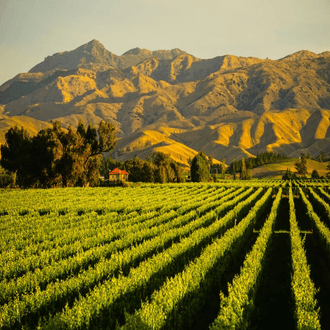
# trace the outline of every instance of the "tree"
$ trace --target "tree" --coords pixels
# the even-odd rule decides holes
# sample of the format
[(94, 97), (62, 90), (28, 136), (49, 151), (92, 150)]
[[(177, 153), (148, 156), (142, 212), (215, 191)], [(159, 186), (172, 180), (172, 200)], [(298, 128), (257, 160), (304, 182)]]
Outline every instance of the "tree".
[(171, 167), (173, 172), (174, 172), (174, 177), (173, 181), (175, 181), (179, 183), (181, 183), (185, 181), (183, 173), (183, 168), (179, 164), (174, 161), (173, 160), (170, 164)]
[(125, 167), (127, 171), (129, 174), (129, 181), (136, 182), (143, 182), (144, 177), (143, 176), (143, 171), (144, 161), (137, 157), (133, 158), (135, 159), (127, 160), (125, 163)]
[(184, 182), (183, 171), (181, 166), (176, 163), (173, 159), (171, 159), (170, 155), (162, 152), (154, 152), (149, 156), (149, 160), (158, 168), (163, 166), (165, 170), (165, 174), (163, 176), (163, 169), (156, 171), (158, 174), (155, 175), (155, 181), (158, 182), (162, 181), (163, 182)]
[(237, 164), (234, 158), (233, 161), (232, 166), (233, 180), (236, 180), (237, 166)]
[(51, 187), (55, 186), (94, 185), (98, 183), (99, 177), (99, 170), (102, 164), (102, 153), (112, 151), (116, 143), (115, 128), (112, 124), (102, 121), (100, 123), (97, 130), (90, 124), (86, 130), (82, 122), (79, 122), (76, 132), (71, 126), (66, 130), (63, 129), (60, 122), (53, 122), (52, 127), (40, 131), (32, 139), (24, 129), (12, 128), (6, 133), (6, 145), (1, 147), (3, 167), (13, 172), (17, 171), (19, 185), (25, 187), (32, 186)]
[(291, 180), (295, 178), (295, 174), (294, 173), (293, 174), (291, 170), (287, 168), (287, 169), (283, 176), (282, 177), (283, 180)]
[(32, 139), (28, 132), (22, 127), (14, 126), (16, 127), (11, 128), (6, 132), (5, 137), (6, 141), (4, 145), (1, 145), (1, 164), (3, 168), (11, 172), (17, 172), (17, 184), (23, 187), (28, 187), (33, 180), (32, 175), (33, 164), (32, 163), (33, 158), (32, 155)]
[(318, 172), (315, 168), (312, 172), (311, 177), (313, 179), (319, 179), (320, 177)]
[(241, 160), (240, 175), (240, 179), (243, 180), (248, 180), (252, 178), (250, 167), (251, 166), (251, 162), (249, 161), (248, 160), (246, 164), (244, 156)]
[(125, 169), (129, 172), (129, 180), (135, 182), (141, 181), (142, 182), (155, 182), (159, 183), (172, 182), (184, 182), (183, 172), (182, 167), (178, 164), (167, 154), (160, 152), (154, 152), (148, 156), (146, 160), (142, 160), (136, 157), (132, 160), (127, 160), (124, 164)]
[(15, 187), (16, 183), (16, 172), (10, 172), (4, 169), (0, 166), (0, 188)]
[(155, 175), (157, 170), (157, 166), (152, 163), (153, 162), (145, 161), (142, 168), (143, 175), (142, 178), (143, 178), (142, 181), (145, 182), (155, 182)]
[(77, 185), (83, 185), (83, 179), (81, 178), (85, 176), (84, 172), (83, 159), (81, 154), (85, 147), (85, 139), (81, 135), (77, 133), (78, 130), (75, 132), (73, 128), (69, 126), (66, 133), (63, 133), (60, 138), (62, 146), (63, 151), (63, 155), (58, 163), (57, 168), (58, 172), (61, 173), (62, 179), (62, 184), (64, 187)]
[(243, 157), (241, 161), (240, 179), (242, 180), (246, 180), (246, 171), (245, 158)]
[(106, 152), (111, 152), (114, 148), (116, 144), (115, 127), (108, 122), (101, 121), (97, 129), (90, 124), (89, 124), (87, 130), (80, 120), (77, 130), (77, 134), (83, 139), (84, 143), (79, 152), (80, 154), (80, 164), (75, 165), (80, 167), (80, 172), (81, 174), (78, 180), (79, 185), (96, 185), (99, 180), (99, 171), (102, 164), (102, 154)]
[(209, 155), (208, 158), (208, 160), (210, 167), (211, 168), (213, 164), (214, 159), (213, 155)]
[(116, 134), (116, 130), (115, 126), (108, 122), (102, 120), (99, 124), (99, 126), (97, 130), (98, 140), (96, 151), (93, 155), (97, 154), (101, 154), (106, 152), (110, 153), (115, 147), (117, 142)]
[(327, 172), (326, 171), (326, 176), (329, 180), (330, 176), (330, 164), (329, 162), (326, 168)]
[(306, 159), (305, 155), (302, 152), (300, 159), (297, 160), (294, 165), (296, 169), (297, 173), (298, 174), (302, 176), (302, 177), (306, 177), (306, 176), (308, 172), (307, 170)]
[(159, 165), (156, 170), (155, 173), (155, 182), (159, 183), (163, 183), (167, 182), (167, 175), (165, 166), (161, 165)]
[(81, 119), (80, 118), (77, 128), (77, 133), (79, 133), (81, 137), (86, 138), (86, 134), (87, 132), (84, 124), (83, 123)]
[(221, 165), (221, 179), (225, 179), (226, 165), (225, 159), (223, 159)]
[(193, 158), (191, 168), (191, 178), (193, 182), (206, 182), (210, 180), (210, 167), (209, 162), (204, 152), (200, 152)]
[(62, 186), (62, 174), (59, 170), (59, 165), (63, 156), (63, 145), (61, 140), (63, 139), (64, 131), (59, 122), (54, 122), (52, 127), (39, 131), (37, 135), (32, 140), (33, 167), (34, 183), (43, 187)]

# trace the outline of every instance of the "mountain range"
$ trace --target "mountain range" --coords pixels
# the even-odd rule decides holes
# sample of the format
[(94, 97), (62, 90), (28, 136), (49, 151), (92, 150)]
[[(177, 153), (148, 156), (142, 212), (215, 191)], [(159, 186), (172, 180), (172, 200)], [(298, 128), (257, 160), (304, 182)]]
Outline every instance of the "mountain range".
[(90, 122), (95, 125), (102, 119), (112, 122), (117, 128), (118, 144), (112, 155), (115, 159), (124, 160), (137, 156), (144, 158), (154, 151), (169, 152), (174, 160), (187, 165), (189, 159), (201, 150), (219, 160), (225, 159), (228, 164), (233, 160), (267, 151), (279, 152), (291, 157), (298, 157), (302, 151), (316, 157), (321, 151), (330, 154), (330, 51), (317, 54), (304, 50), (277, 60), (262, 59), (228, 55), (207, 59), (197, 58), (179, 49), (152, 51), (136, 48), (118, 56), (108, 51), (98, 40), (93, 40), (72, 51), (61, 52), (47, 57), (28, 72), (19, 74), (0, 86), (0, 143), (4, 143), (4, 135), (8, 128), (16, 125), (25, 127), (32, 135), (44, 127), (49, 127), (52, 120), (59, 120), (64, 127), (77, 126), (80, 119), (86, 124)]

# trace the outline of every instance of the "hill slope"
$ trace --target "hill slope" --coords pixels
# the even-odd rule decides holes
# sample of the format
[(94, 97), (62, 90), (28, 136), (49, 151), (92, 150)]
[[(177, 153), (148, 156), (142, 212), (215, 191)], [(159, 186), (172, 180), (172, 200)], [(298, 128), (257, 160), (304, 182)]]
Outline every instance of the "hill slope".
[[(297, 172), (294, 165), (297, 159), (290, 159), (285, 161), (278, 163), (269, 164), (261, 166), (255, 168), (251, 171), (253, 178), (281, 178), (287, 169), (288, 169), (293, 173)], [(321, 163), (311, 159), (307, 159), (306, 164), (308, 172), (307, 177), (310, 177), (314, 169), (318, 172), (320, 176), (325, 176), (328, 171), (326, 169), (328, 163)]]
[(134, 156), (143, 156), (155, 149), (170, 152), (178, 161), (185, 162), (201, 149), (219, 160), (225, 158), (227, 162), (264, 151), (281, 152), (296, 158), (301, 152), (308, 152), (314, 157), (322, 151), (330, 153), (330, 53), (315, 54), (307, 51), (301, 51), (276, 61), (227, 55), (206, 60), (197, 58), (178, 49), (167, 51), (152, 51), (136, 48), (118, 56), (108, 51), (96, 39), (72, 51), (58, 53), (48, 57), (29, 71), (18, 75), (0, 86), (0, 113), (4, 128), (13, 124), (10, 118), (24, 116), (34, 123), (41, 121), (40, 126), (53, 120), (60, 120), (65, 127), (69, 125), (76, 126), (80, 119), (96, 124), (103, 119), (111, 121), (118, 129), (119, 144), (113, 154), (121, 159)]

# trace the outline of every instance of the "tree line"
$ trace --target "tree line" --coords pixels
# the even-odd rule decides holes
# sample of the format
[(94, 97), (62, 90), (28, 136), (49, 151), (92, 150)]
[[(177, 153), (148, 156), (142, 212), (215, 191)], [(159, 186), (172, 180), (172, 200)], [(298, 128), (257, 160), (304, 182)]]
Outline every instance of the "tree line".
[(218, 178), (216, 174), (219, 174), (221, 179), (226, 179), (226, 171), (233, 175), (234, 180), (238, 178), (242, 180), (248, 180), (252, 178), (251, 171), (250, 172), (251, 167), (246, 165), (245, 159), (244, 157), (239, 161), (233, 163), (228, 167), (226, 163), (224, 158), (220, 164), (213, 164), (213, 156), (208, 156), (202, 151), (195, 156), (190, 163), (191, 165), (191, 181), (196, 182), (202, 182), (200, 181), (208, 182), (212, 181), (217, 182)]
[(160, 152), (153, 152), (144, 160), (137, 157), (126, 161), (117, 161), (111, 158), (105, 158), (101, 169), (101, 173), (106, 179), (110, 171), (118, 167), (119, 169), (127, 171), (129, 174), (129, 181), (134, 182), (147, 182), (156, 183), (179, 182), (185, 182), (182, 166), (176, 162), (167, 154)]
[[(294, 164), (294, 165), (296, 172), (293, 172), (289, 169), (286, 170), (282, 177), (282, 179), (291, 180), (298, 178), (296, 177), (302, 178), (306, 178), (308, 173), (307, 163), (307, 159), (311, 158), (309, 154), (307, 154), (301, 153), (300, 157)], [(318, 172), (315, 168), (311, 174), (311, 178), (314, 179), (323, 179), (323, 178)], [(330, 177), (330, 162), (329, 162), (326, 168), (327, 172), (326, 171), (325, 176), (328, 180)]]
[(87, 128), (80, 121), (76, 130), (70, 126), (66, 129), (62, 128), (61, 123), (57, 121), (52, 123), (52, 127), (41, 130), (33, 137), (23, 128), (14, 127), (9, 129), (5, 135), (6, 144), (1, 146), (1, 167), (7, 171), (2, 174), (4, 179), (15, 179), (15, 184), (23, 188), (33, 187), (38, 188), (80, 186), (97, 185), (99, 180), (99, 170), (102, 164), (102, 154), (105, 152), (111, 152), (116, 144), (115, 128), (110, 122), (101, 121), (96, 129), (90, 123)]
[(104, 152), (111, 153), (117, 142), (114, 125), (101, 120), (97, 129), (90, 124), (86, 128), (80, 120), (76, 130), (70, 126), (65, 130), (59, 121), (52, 122), (52, 127), (40, 131), (33, 137), (23, 128), (14, 127), (9, 129), (5, 135), (6, 143), (1, 146), (0, 187), (17, 186), (24, 188), (39, 188), (85, 186), (95, 186), (100, 185), (100, 174), (107, 178), (109, 172), (117, 167), (129, 173), (129, 182), (155, 182), (159, 183), (174, 182), (184, 182), (183, 168), (168, 155), (161, 152), (154, 152), (145, 161), (136, 157), (125, 162), (119, 162), (112, 159), (103, 157)]
[(263, 153), (259, 153), (254, 157), (248, 157), (246, 160), (244, 157), (240, 160), (237, 161), (234, 159), (229, 168), (230, 173), (232, 173), (234, 178), (241, 173), (241, 169), (245, 164), (245, 169), (248, 171), (258, 166), (269, 164), (282, 161), (288, 159), (288, 157), (284, 155), (277, 153), (269, 152), (265, 152)]
[[(101, 121), (96, 129), (91, 123), (86, 128), (81, 120), (76, 130), (70, 126), (65, 130), (59, 121), (55, 121), (50, 128), (43, 129), (34, 136), (30, 136), (28, 132), (23, 128), (14, 127), (9, 129), (5, 135), (6, 143), (1, 146), (0, 187), (17, 186), (24, 188), (32, 187), (36, 188), (84, 186), (97, 186), (100, 182), (100, 174), (107, 178), (109, 172), (117, 167), (122, 170), (126, 170), (129, 174), (129, 182), (154, 182), (158, 183), (175, 182), (185, 182), (183, 166), (171, 159), (170, 155), (159, 152), (152, 153), (144, 160), (137, 157), (126, 161), (117, 161), (110, 158), (104, 158), (103, 153), (112, 151), (116, 145), (116, 128), (109, 122)], [(260, 153), (255, 157), (242, 158), (239, 162), (234, 160), (228, 167), (224, 160), (219, 164), (214, 164), (212, 156), (208, 156), (202, 151), (189, 161), (190, 167), (191, 182), (206, 182), (217, 181), (218, 178), (225, 179), (227, 171), (236, 179), (247, 180), (252, 178), (251, 169), (257, 166), (285, 160), (286, 156), (271, 152)], [(292, 179), (297, 174), (305, 178), (307, 173), (306, 160), (307, 156), (302, 154), (299, 160), (295, 163), (296, 173), (292, 173), (289, 169), (283, 175), (283, 179)], [(312, 178), (320, 178), (315, 169), (312, 174)], [(327, 168), (330, 178), (330, 163)]]

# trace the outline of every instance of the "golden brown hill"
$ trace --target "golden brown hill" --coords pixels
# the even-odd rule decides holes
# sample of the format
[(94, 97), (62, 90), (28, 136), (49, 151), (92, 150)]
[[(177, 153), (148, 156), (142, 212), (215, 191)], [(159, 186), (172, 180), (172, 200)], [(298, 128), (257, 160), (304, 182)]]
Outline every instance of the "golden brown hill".
[(120, 159), (146, 155), (154, 150), (160, 150), (171, 153), (172, 157), (181, 162), (187, 164), (188, 159), (201, 150), (220, 160), (224, 158), (228, 162), (265, 151), (282, 152), (289, 156), (298, 156), (302, 151), (317, 156), (321, 151), (330, 152), (330, 53), (315, 54), (308, 51), (301, 51), (276, 61), (227, 55), (206, 60), (197, 58), (177, 49), (169, 51), (153, 51), (136, 48), (118, 56), (107, 51), (98, 41), (94, 40), (70, 52), (62, 52), (49, 57), (28, 72), (18, 75), (0, 87), (0, 111), (3, 127), (12, 126), (12, 118), (30, 118), (34, 125), (42, 120), (42, 125), (53, 120), (60, 120), (65, 127), (69, 125), (76, 126), (80, 119), (96, 124), (103, 119), (113, 122), (118, 129), (119, 144), (113, 154)]
[(30, 117), (22, 116), (17, 116), (9, 117), (2, 115), (0, 115), (0, 144), (4, 142), (5, 140), (5, 135), (8, 130), (12, 127), (16, 126), (21, 127), (28, 131), (28, 132), (31, 136), (35, 135), (41, 130), (46, 128), (51, 127), (51, 124), (47, 122), (43, 122), (39, 120), (34, 119)]

